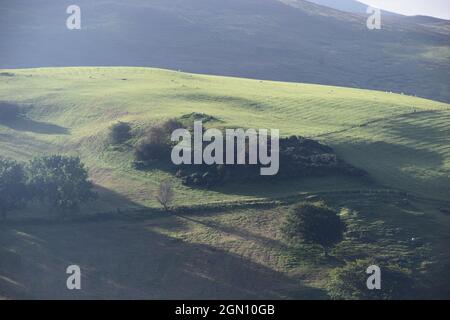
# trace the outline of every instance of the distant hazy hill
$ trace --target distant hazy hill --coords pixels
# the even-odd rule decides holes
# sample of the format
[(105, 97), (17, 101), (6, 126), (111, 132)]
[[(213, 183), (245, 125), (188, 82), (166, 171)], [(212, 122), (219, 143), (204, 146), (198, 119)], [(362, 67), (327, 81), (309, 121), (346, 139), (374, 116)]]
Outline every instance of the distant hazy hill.
[(367, 7), (367, 5), (365, 5), (355, 0), (307, 0), (310, 2), (325, 6), (339, 10), (348, 12), (361, 13), (366, 13)]
[(66, 1), (44, 0), (34, 1), (16, 0), (1, 2), (0, 29), (0, 67), (10, 68), (50, 66), (154, 66), (193, 72), (277, 80), (316, 83), (399, 92), (450, 102), (449, 78), (450, 52), (450, 28), (448, 22), (405, 19), (398, 16), (383, 17), (383, 30), (371, 31), (366, 28), (366, 14), (347, 13), (300, 0), (130, 0), (76, 1), (82, 10), (82, 31), (71, 31), (65, 28), (66, 9), (72, 2)]

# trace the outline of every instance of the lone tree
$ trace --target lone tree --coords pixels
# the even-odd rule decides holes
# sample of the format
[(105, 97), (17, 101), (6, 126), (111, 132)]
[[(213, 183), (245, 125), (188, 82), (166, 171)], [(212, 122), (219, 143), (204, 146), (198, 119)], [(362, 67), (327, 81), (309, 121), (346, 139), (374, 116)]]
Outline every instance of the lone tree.
[(341, 219), (337, 212), (328, 207), (322, 202), (315, 203), (301, 203), (294, 207), (288, 214), (287, 221), (283, 227), (283, 231), (286, 237), (292, 240), (301, 240), (306, 242), (320, 245), (323, 249), (325, 257), (328, 257), (328, 250), (343, 239), (343, 234), (346, 228), (344, 223)]
[[(368, 259), (366, 260), (358, 260), (348, 263), (344, 266), (333, 270), (330, 274), (330, 280), (328, 281), (327, 290), (330, 298), (337, 300), (370, 300), (407, 299), (414, 298), (415, 292), (415, 283), (409, 271), (393, 264), (378, 262)], [(380, 267), (381, 273), (380, 277), (381, 281), (381, 288), (377, 289), (369, 290), (367, 286), (367, 280), (370, 275), (366, 273), (367, 268), (372, 265), (376, 265)]]
[(2, 219), (6, 219), (7, 213), (12, 210), (20, 208), (24, 203), (27, 196), (27, 187), (26, 187), (24, 170), (22, 165), (14, 161), (0, 158), (0, 215)]
[(88, 173), (78, 157), (71, 157), (56, 155), (37, 158), (31, 160), (27, 168), (29, 184), (34, 196), (40, 200), (45, 201), (53, 208), (63, 211), (74, 211), (78, 209), (80, 204), (91, 199), (95, 198), (96, 194), (92, 191), (93, 185), (88, 179)]
[(169, 206), (173, 200), (174, 194), (171, 183), (168, 181), (162, 181), (159, 186), (158, 192), (155, 196), (156, 200), (164, 207), (165, 211), (169, 211)]

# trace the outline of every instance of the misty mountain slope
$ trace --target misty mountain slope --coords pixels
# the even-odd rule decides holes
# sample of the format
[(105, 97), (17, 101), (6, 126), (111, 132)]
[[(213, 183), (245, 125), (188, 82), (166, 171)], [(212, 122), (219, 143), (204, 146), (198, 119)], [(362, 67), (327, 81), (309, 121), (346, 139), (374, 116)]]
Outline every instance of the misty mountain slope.
[[(362, 14), (366, 15), (367, 10), (370, 6), (356, 0), (307, 0), (307, 1), (323, 6), (350, 13)], [(383, 15), (396, 16), (400, 16), (402, 15), (394, 13), (388, 11), (382, 10)], [(282, 1), (290, 1), (294, 2), (299, 0), (279, 0)]]
[(328, 7), (347, 12), (360, 13), (366, 13), (367, 8), (368, 6), (355, 0), (307, 0), (307, 1), (320, 5)]
[(449, 77), (449, 30), (447, 21), (438, 24), (418, 23), (403, 19), (384, 19), (383, 30), (371, 31), (366, 28), (366, 16), (342, 12), (304, 1), (295, 1), (295, 6), (276, 0), (181, 0), (77, 1), (82, 11), (82, 30), (71, 31), (65, 28), (67, 1), (42, 0), (32, 2), (20, 0), (16, 1), (2, 1), (2, 13), (0, 17), (0, 67), (7, 68), (53, 66), (152, 66), (193, 72), (264, 79), (327, 84), (399, 92), (450, 102)]

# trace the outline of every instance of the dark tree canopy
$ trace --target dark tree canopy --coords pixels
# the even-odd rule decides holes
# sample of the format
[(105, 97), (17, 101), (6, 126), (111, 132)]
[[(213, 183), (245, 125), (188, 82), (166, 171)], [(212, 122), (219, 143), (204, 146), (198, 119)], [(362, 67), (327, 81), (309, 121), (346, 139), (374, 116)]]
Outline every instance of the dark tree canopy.
[(2, 218), (6, 218), (7, 213), (12, 210), (20, 208), (23, 204), (23, 202), (27, 195), (27, 188), (25, 182), (25, 173), (22, 165), (14, 161), (0, 158), (0, 215)]
[(82, 202), (95, 198), (95, 194), (92, 190), (92, 184), (88, 179), (88, 173), (78, 157), (58, 156), (39, 157), (31, 160), (28, 166), (29, 183), (34, 195), (38, 198), (46, 201), (52, 206), (58, 209), (67, 210), (72, 210), (77, 209)]
[(321, 202), (315, 203), (301, 203), (295, 206), (288, 214), (287, 220), (283, 228), (285, 235), (289, 238), (295, 240), (301, 240), (306, 242), (321, 245), (324, 249), (326, 255), (327, 253), (327, 249), (340, 242), (343, 238), (343, 234), (346, 228), (344, 223), (336, 212)]

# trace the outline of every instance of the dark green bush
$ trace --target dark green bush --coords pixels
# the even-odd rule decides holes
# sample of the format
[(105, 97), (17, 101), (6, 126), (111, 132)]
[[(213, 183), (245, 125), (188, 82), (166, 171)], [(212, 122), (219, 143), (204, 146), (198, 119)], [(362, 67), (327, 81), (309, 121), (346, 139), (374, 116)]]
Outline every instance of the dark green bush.
[(114, 144), (119, 144), (123, 143), (128, 140), (132, 137), (131, 131), (131, 127), (128, 123), (122, 122), (118, 122), (110, 127), (109, 129), (109, 133), (108, 137), (109, 143)]
[(346, 227), (344, 223), (336, 211), (328, 207), (322, 202), (309, 203), (305, 202), (296, 205), (289, 211), (286, 221), (282, 229), (285, 236), (289, 239), (295, 241), (299, 240), (308, 243), (320, 245), (324, 250), (326, 256), (329, 248), (342, 241)]
[(172, 143), (170, 138), (173, 131), (183, 127), (182, 123), (175, 119), (170, 119), (160, 124), (153, 126), (146, 130), (143, 136), (135, 146), (134, 154), (137, 161), (143, 163), (160, 160), (170, 161), (170, 155)]

